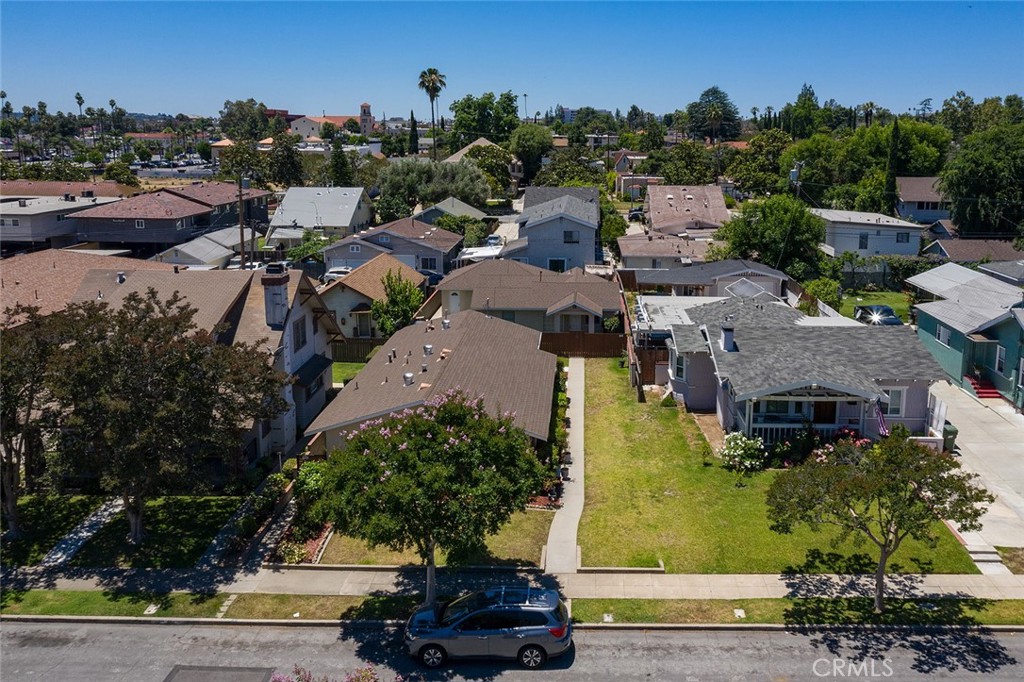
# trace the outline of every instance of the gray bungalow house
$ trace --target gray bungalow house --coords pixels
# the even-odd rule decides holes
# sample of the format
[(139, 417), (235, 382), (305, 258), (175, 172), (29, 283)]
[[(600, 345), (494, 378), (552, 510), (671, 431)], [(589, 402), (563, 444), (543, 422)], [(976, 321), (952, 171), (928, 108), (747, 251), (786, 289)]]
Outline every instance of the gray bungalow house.
[(345, 266), (356, 268), (371, 260), (382, 253), (390, 255), (418, 270), (427, 270), (439, 273), (447, 273), (460, 250), (463, 240), (461, 235), (424, 223), (410, 217), (364, 230), (327, 246), (323, 251), (326, 268)]
[(669, 373), (672, 393), (694, 411), (715, 410), (723, 430), (762, 438), (767, 445), (791, 437), (811, 424), (821, 435), (831, 435), (844, 426), (875, 439), (894, 423), (903, 423), (912, 433), (927, 435), (930, 421), (929, 386), (945, 377), (944, 371), (924, 349), (909, 327), (863, 326), (842, 318), (812, 318), (769, 297), (753, 298), (730, 298), (688, 308), (681, 312), (679, 323), (671, 326)]
[(586, 201), (574, 196), (566, 195), (526, 208), (517, 219), (519, 228), (517, 244), (511, 243), (517, 247), (513, 257), (517, 260), (558, 272), (563, 272), (595, 263), (600, 214), (597, 202)]

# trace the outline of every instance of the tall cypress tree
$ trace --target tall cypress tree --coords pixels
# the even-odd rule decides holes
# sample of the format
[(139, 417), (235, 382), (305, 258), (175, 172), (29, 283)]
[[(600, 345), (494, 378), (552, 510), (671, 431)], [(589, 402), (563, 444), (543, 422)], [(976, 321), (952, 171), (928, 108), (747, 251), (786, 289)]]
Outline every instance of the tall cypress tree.
[(410, 121), (409, 144), (408, 153), (413, 156), (417, 155), (419, 151), (418, 144), (418, 133), (417, 124), (412, 110), (410, 113)]
[(354, 174), (352, 166), (340, 140), (335, 139), (330, 159), (330, 163), (329, 176), (334, 187), (352, 187), (355, 183)]
[(890, 136), (888, 160), (885, 179), (883, 205), (884, 212), (888, 215), (895, 216), (895, 210), (897, 199), (897, 184), (896, 179), (898, 172), (898, 156), (900, 140), (900, 134), (898, 122), (898, 118), (895, 118)]

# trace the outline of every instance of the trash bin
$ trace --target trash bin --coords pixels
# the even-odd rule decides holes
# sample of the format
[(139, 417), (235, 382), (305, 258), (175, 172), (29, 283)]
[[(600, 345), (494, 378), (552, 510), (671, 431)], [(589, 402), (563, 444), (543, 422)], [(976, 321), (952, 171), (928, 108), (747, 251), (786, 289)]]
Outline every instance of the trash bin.
[(947, 452), (952, 452), (955, 447), (956, 438), (958, 433), (957, 427), (948, 421), (945, 421), (943, 429), (943, 449)]

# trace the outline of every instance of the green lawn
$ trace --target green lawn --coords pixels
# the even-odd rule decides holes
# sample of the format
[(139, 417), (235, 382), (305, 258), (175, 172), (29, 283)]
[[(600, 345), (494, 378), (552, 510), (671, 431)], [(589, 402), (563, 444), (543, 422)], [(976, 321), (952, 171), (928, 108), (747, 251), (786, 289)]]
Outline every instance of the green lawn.
[[(736, 475), (722, 468), (713, 457), (711, 466), (704, 466), (698, 445), (704, 440), (691, 416), (675, 408), (662, 407), (655, 401), (638, 404), (628, 383), (628, 370), (620, 368), (616, 359), (586, 360), (586, 504), (578, 533), (584, 566), (655, 566), (659, 558), (672, 573), (777, 573), (796, 566), (803, 572), (871, 572), (873, 561), (866, 555), (872, 546), (855, 547), (850, 543), (831, 548), (831, 534), (802, 528), (790, 535), (778, 535), (769, 530), (764, 496), (775, 472), (763, 472), (746, 479), (746, 487), (736, 487)], [(966, 552), (942, 524), (935, 524), (941, 540), (934, 550), (908, 540), (889, 563), (890, 570), (908, 572), (977, 573)]]
[(406, 619), (421, 600), (421, 595), (397, 596), (363, 596), (256, 594), (249, 593), (239, 595), (237, 599), (229, 608), (224, 617), (242, 619), (357, 620)]
[(148, 535), (140, 547), (132, 547), (126, 540), (128, 524), (125, 513), (118, 514), (87, 543), (71, 561), (71, 565), (83, 567), (190, 568), (201, 557), (215, 536), (242, 502), (240, 497), (221, 496), (217, 497), (164, 497), (147, 502), (142, 521)]
[[(0, 557), (4, 566), (25, 566), (37, 564), (56, 543), (103, 503), (104, 498), (97, 496), (58, 496), (29, 495), (19, 498), (18, 507), (24, 531), (24, 538), (14, 541), (4, 541), (0, 550)], [(6, 518), (2, 524), (3, 531), (7, 529)]]
[[(539, 564), (542, 548), (547, 542), (548, 531), (553, 517), (553, 513), (542, 511), (527, 511), (515, 514), (501, 530), (487, 539), (487, 551), (478, 555), (463, 558), (458, 562), (467, 565), (523, 565), (535, 566)], [(412, 564), (419, 565), (421, 561), (415, 551), (394, 552), (384, 547), (371, 548), (363, 541), (336, 533), (330, 540), (321, 560), (321, 564), (400, 565)], [(444, 565), (447, 561), (443, 552), (438, 552), (437, 565)]]
[[(604, 614), (612, 614), (615, 623), (696, 623), (813, 624), (834, 625), (860, 623), (921, 625), (930, 624), (988, 625), (1024, 623), (1024, 600), (939, 599), (928, 602), (921, 600), (887, 600), (887, 610), (881, 615), (873, 613), (873, 601), (869, 598), (846, 598), (842, 599), (757, 599), (721, 600), (574, 599), (571, 603), (574, 621), (585, 623), (602, 623)], [(743, 609), (746, 614), (744, 619), (737, 618), (733, 609)]]
[(367, 364), (363, 362), (334, 362), (332, 367), (333, 383), (346, 383), (351, 379)]
[(5, 589), (0, 596), (0, 609), (4, 614), (41, 615), (139, 616), (143, 616), (146, 608), (151, 604), (156, 604), (159, 608), (151, 617), (213, 617), (225, 599), (224, 595), (196, 595), (185, 593), (150, 594), (146, 593), (117, 593), (97, 591), (68, 591), (46, 590), (13, 591)]
[(874, 292), (864, 292), (844, 291), (842, 301), (839, 312), (844, 316), (853, 317), (855, 306), (864, 305), (889, 305), (904, 322), (909, 322), (909, 312), (910, 306), (905, 293), (888, 291)]

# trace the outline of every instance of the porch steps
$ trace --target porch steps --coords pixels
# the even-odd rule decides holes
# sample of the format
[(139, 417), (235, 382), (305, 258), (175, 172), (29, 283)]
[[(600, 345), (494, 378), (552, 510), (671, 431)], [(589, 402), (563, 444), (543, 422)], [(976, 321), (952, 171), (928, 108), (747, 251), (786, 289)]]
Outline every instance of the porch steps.
[(970, 384), (973, 391), (979, 399), (1001, 399), (1003, 397), (992, 383), (982, 379), (978, 379), (972, 376), (965, 376), (964, 379)]

